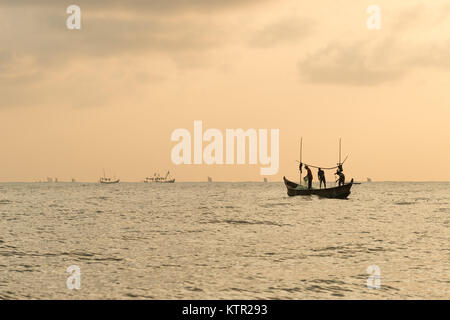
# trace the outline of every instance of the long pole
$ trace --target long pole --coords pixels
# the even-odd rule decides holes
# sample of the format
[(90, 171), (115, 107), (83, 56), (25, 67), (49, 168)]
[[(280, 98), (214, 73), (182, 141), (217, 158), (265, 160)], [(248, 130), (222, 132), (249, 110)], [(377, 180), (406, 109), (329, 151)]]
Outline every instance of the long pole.
[[(303, 138), (301, 136), (300, 149), (300, 165), (302, 162), (302, 147), (303, 143), (302, 145)], [(302, 182), (301, 172), (299, 169), (299, 174), (300, 178), (299, 180), (300, 182), (300, 186)]]
[(341, 164), (341, 139), (340, 137), (339, 144), (339, 164)]

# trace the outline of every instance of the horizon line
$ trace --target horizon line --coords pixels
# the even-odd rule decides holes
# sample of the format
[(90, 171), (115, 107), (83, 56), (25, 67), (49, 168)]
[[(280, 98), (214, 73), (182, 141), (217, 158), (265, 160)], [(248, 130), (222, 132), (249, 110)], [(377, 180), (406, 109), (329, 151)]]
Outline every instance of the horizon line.
[[(414, 183), (443, 183), (450, 182), (450, 180), (373, 180), (369, 182), (365, 180), (361, 181), (356, 179), (354, 182), (359, 183), (368, 183), (366, 184), (375, 183), (384, 183), (391, 182)], [(245, 183), (252, 182), (263, 183), (267, 183), (284, 182), (281, 178), (280, 180), (274, 180), (265, 182), (260, 180), (248, 180), (234, 181), (218, 180), (214, 180), (210, 182), (206, 180), (194, 181), (175, 181), (175, 183), (219, 183)], [(93, 181), (92, 180), (86, 181), (74, 181), (76, 182), (62, 180), (57, 182), (37, 181), (0, 181), (0, 185), (2, 183), (36, 183), (49, 184), (68, 183), (72, 184), (73, 183), (99, 183), (99, 180)], [(138, 181), (132, 180), (134, 181), (124, 180), (120, 179), (120, 183), (144, 183), (143, 180)], [(157, 183), (147, 183), (150, 184), (159, 184)]]

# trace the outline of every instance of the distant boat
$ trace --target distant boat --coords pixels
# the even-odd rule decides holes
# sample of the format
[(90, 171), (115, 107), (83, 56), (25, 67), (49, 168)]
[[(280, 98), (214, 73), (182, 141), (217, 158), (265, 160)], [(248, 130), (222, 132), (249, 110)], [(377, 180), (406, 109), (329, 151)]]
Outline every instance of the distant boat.
[(345, 199), (351, 194), (350, 190), (353, 184), (353, 178), (350, 183), (337, 187), (330, 188), (324, 189), (309, 189), (298, 184), (290, 181), (283, 177), (283, 179), (287, 189), (287, 195), (292, 196), (304, 195), (302, 196), (311, 195), (316, 195), (320, 197), (329, 198), (341, 199)]
[(71, 179), (72, 183), (75, 183), (77, 181), (73, 178)]
[(207, 180), (208, 178), (208, 182), (212, 182), (212, 178), (208, 176)]
[(267, 178), (264, 178), (264, 183), (267, 183), (268, 182)]
[(120, 182), (120, 179), (114, 178), (116, 177), (110, 178), (111, 177), (106, 177), (105, 172), (104, 170), (103, 174), (103, 178), (102, 176), (99, 181), (102, 184), (115, 184)]
[(120, 182), (120, 179), (104, 177), (101, 177), (99, 182), (102, 184), (115, 184)]
[(367, 182), (372, 182), (372, 179), (371, 178), (367, 178)]
[(175, 179), (170, 176), (170, 171), (168, 171), (165, 177), (162, 177), (158, 174), (156, 173), (155, 172), (153, 177), (146, 177), (144, 181), (144, 183), (175, 183)]

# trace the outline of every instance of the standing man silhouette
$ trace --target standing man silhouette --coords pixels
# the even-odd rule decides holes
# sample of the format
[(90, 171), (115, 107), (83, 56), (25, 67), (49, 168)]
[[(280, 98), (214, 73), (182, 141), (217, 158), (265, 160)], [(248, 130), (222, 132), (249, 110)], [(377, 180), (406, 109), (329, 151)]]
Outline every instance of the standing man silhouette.
[(325, 190), (326, 188), (326, 182), (325, 175), (324, 171), (320, 168), (318, 170), (318, 177), (320, 184), (320, 190), (322, 187), (322, 183), (323, 183)]
[(306, 176), (308, 183), (308, 188), (310, 191), (312, 187), (312, 183), (313, 177), (312, 173), (310, 169), (306, 164), (305, 166), (306, 171), (307, 169), (307, 176)]

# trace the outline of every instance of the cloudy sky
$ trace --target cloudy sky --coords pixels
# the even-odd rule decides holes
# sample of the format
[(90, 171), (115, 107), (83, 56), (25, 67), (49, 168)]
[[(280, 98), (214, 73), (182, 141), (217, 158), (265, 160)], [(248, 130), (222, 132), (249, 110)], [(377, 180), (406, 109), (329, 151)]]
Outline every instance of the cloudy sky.
[[(448, 1), (384, 0), (375, 1), (347, 0), (292, 1), (288, 0), (72, 0), (1, 0), (0, 5), (0, 132), (1, 139), (0, 181), (32, 181), (53, 177), (91, 181), (97, 180), (103, 169), (128, 181), (140, 180), (156, 171), (169, 170), (180, 181), (204, 181), (208, 175), (217, 180), (262, 180), (258, 165), (174, 166), (169, 155), (175, 143), (170, 141), (171, 132), (178, 128), (193, 130), (193, 120), (202, 120), (204, 128), (280, 129), (280, 171), (271, 180), (280, 180), (282, 176), (296, 178), (300, 136), (304, 139), (303, 161), (326, 166), (335, 165), (337, 158), (339, 137), (343, 138), (343, 154), (351, 153), (345, 167), (347, 175), (360, 179), (370, 177), (376, 180), (450, 180), (450, 98), (450, 5)], [(368, 30), (366, 8), (374, 3), (382, 9), (382, 30)], [(66, 8), (72, 4), (81, 6), (82, 30), (68, 30)]]

